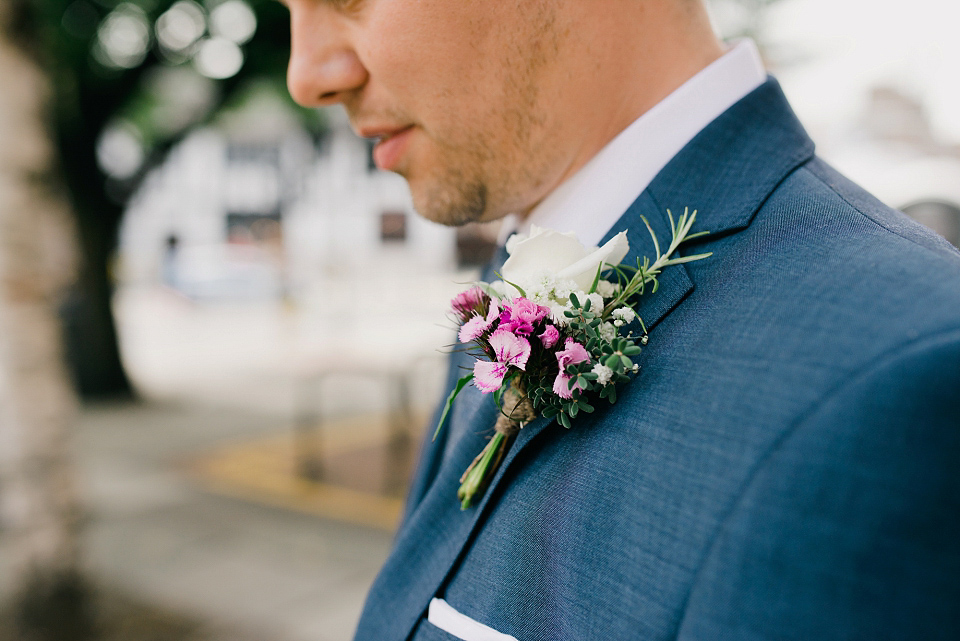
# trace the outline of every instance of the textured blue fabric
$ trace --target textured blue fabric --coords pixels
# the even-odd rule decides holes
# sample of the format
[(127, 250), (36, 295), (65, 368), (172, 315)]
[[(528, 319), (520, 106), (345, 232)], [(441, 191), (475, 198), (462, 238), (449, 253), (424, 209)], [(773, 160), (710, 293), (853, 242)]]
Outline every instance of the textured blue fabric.
[[(618, 404), (578, 418), (571, 431), (539, 418), (522, 430), (480, 506), (461, 512), (455, 496), (459, 476), (490, 435), (495, 411), (491, 399), (470, 388), (457, 401), (446, 434), (426, 447), (395, 548), (372, 588), (355, 638), (362, 641), (397, 641), (441, 638), (423, 620), (430, 598), (438, 594), (464, 614), (523, 641), (567, 639), (960, 639), (960, 255), (948, 244), (875, 200), (821, 162), (772, 78), (713, 122), (673, 159), (610, 232), (627, 229), (633, 254), (653, 254), (640, 215), (648, 217), (662, 239), (669, 237), (664, 209), (698, 208), (698, 228), (712, 232), (687, 252), (713, 251), (711, 258), (666, 271), (659, 291), (639, 309), (651, 332), (637, 379), (622, 389)], [(470, 362), (455, 355), (450, 381)]]

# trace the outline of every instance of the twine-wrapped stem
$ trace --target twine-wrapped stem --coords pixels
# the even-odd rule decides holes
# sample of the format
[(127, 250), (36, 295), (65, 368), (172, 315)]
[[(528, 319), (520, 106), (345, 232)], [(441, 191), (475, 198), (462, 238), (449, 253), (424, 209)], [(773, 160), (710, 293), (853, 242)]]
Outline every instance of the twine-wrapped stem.
[(495, 434), (482, 451), (473, 461), (460, 479), (461, 483), (458, 493), (462, 509), (468, 509), (475, 500), (481, 497), (495, 474), (511, 444), (513, 438), (525, 424), (533, 420), (536, 416), (532, 403), (519, 381), (514, 380), (503, 396), (503, 407), (494, 426)]

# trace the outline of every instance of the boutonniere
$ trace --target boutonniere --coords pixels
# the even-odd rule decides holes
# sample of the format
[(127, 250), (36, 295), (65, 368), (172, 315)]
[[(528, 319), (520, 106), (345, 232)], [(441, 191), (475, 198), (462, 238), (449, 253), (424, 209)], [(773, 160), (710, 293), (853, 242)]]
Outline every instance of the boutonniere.
[(600, 247), (585, 248), (575, 236), (533, 226), (527, 235), (514, 234), (505, 246), (509, 256), (495, 282), (477, 284), (453, 298), (452, 309), (459, 326), (458, 338), (476, 357), (472, 373), (460, 378), (447, 400), (434, 436), (440, 431), (457, 395), (471, 382), (484, 393), (490, 394), (500, 410), (491, 440), (463, 474), (458, 494), (463, 510), (469, 507), (482, 495), (519, 430), (539, 416), (556, 419), (563, 427), (570, 429), (578, 414), (594, 412), (594, 404), (603, 399), (612, 404), (617, 401), (617, 386), (630, 380), (639, 369), (633, 360), (648, 341), (647, 331), (635, 309), (640, 297), (657, 291), (657, 276), (668, 266), (704, 259), (711, 253), (674, 257), (679, 245), (708, 232), (691, 233), (697, 211), (674, 218), (668, 209), (673, 240), (663, 253), (648, 220), (643, 220), (653, 240), (656, 259), (638, 258), (634, 266), (621, 262), (629, 251), (625, 230)]

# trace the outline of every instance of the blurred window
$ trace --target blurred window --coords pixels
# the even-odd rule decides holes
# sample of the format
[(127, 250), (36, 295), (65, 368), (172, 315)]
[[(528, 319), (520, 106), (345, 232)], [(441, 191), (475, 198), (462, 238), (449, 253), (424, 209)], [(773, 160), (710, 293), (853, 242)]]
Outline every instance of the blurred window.
[(389, 211), (381, 213), (380, 224), (380, 230), (381, 240), (385, 243), (402, 243), (406, 241), (407, 237), (407, 216), (404, 212)]
[(457, 228), (456, 235), (457, 263), (459, 268), (475, 268), (484, 266), (492, 257), (497, 247), (497, 228), (490, 225), (473, 223)]

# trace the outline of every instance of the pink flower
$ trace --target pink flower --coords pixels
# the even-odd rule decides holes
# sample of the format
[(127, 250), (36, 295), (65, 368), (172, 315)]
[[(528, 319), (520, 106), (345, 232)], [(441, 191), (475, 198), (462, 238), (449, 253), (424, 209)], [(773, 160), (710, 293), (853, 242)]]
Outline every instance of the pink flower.
[(590, 360), (589, 354), (583, 345), (568, 337), (565, 343), (565, 349), (557, 352), (556, 355), (561, 371), (564, 371), (568, 365), (581, 363)]
[(517, 336), (507, 330), (500, 328), (489, 339), (490, 344), (496, 355), (497, 361), (506, 365), (511, 365), (516, 367), (521, 370), (525, 369), (526, 364), (531, 352), (531, 346), (528, 340), (525, 338)]
[(479, 286), (475, 286), (457, 295), (451, 302), (452, 310), (459, 316), (461, 321), (466, 320), (472, 315), (480, 312), (485, 305), (489, 301), (489, 297)]
[(544, 332), (538, 336), (544, 348), (548, 349), (554, 347), (559, 340), (560, 336), (558, 329), (553, 324), (549, 324), (545, 326)]
[(499, 309), (496, 303), (492, 301), (490, 303), (490, 310), (485, 318), (476, 313), (470, 320), (463, 324), (458, 334), (459, 341), (462, 343), (468, 343), (480, 337), (490, 329), (499, 316)]
[(558, 375), (554, 382), (553, 389), (554, 393), (564, 399), (572, 399), (573, 391), (582, 389), (579, 383), (575, 383), (573, 389), (571, 389), (569, 384), (572, 379), (573, 378), (561, 372)]
[(490, 393), (495, 391), (501, 387), (504, 378), (507, 372), (507, 366), (502, 363), (478, 360), (474, 366), (474, 384), (484, 393)]
[(504, 309), (500, 316), (501, 327), (519, 335), (528, 336), (534, 331), (534, 325), (551, 313), (549, 308), (538, 304), (526, 298), (518, 297), (504, 305)]
[(524, 370), (531, 351), (530, 342), (525, 338), (519, 337), (506, 330), (498, 329), (489, 339), (490, 344), (494, 351), (497, 361), (486, 361), (478, 360), (474, 366), (474, 383), (483, 393), (490, 393), (500, 388), (510, 366)]
[(553, 391), (562, 398), (567, 399), (572, 398), (573, 391), (583, 389), (577, 382), (571, 390), (570, 383), (572, 377), (566, 374), (566, 367), (569, 365), (582, 363), (590, 360), (589, 354), (583, 345), (568, 337), (565, 343), (565, 349), (556, 353), (559, 367), (558, 375), (554, 382)]

